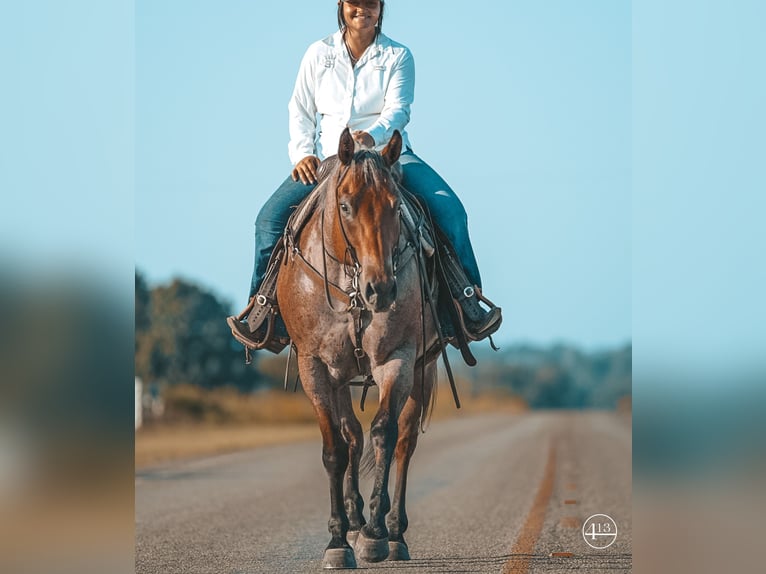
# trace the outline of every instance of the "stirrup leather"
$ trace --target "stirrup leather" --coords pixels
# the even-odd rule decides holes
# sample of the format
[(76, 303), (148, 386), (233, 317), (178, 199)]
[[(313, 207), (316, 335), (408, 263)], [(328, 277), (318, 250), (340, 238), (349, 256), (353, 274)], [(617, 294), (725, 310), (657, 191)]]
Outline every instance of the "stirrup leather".
[(278, 270), (284, 256), (284, 248), (281, 238), (272, 254), (264, 279), (257, 293), (251, 297), (247, 307), (236, 317), (236, 322), (241, 322), (247, 318), (247, 328), (254, 337), (247, 337), (232, 327), (232, 335), (249, 350), (255, 350), (266, 349), (276, 354), (282, 351), (289, 343), (289, 339), (276, 334), (276, 328), (279, 317), (279, 309), (276, 297), (276, 286), (278, 274)]
[[(499, 328), (502, 321), (501, 309), (483, 295), (480, 288), (471, 284), (446, 241), (441, 244), (441, 259), (448, 288), (451, 295), (459, 325), (454, 326), (461, 329), (469, 340), (478, 341), (494, 333)], [(476, 331), (471, 327), (482, 325), (481, 331)], [(486, 310), (479, 303), (484, 303), (490, 309)]]

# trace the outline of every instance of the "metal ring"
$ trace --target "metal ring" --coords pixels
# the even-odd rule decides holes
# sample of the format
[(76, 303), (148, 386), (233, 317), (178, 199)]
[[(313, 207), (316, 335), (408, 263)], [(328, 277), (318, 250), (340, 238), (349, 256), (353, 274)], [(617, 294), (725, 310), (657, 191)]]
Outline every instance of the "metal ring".
[(256, 296), (256, 301), (259, 305), (264, 306), (267, 304), (267, 299), (264, 295), (260, 294)]
[(473, 287), (472, 286), (468, 286), (464, 288), (463, 293), (466, 298), (469, 298), (474, 296), (475, 295), (475, 291)]

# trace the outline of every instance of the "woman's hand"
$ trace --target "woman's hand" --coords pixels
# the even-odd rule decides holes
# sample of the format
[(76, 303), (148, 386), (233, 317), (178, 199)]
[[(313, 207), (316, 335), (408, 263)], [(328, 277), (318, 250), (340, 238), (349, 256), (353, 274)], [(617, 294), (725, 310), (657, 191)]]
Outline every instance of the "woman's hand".
[(354, 140), (359, 143), (363, 147), (371, 149), (375, 147), (375, 143), (372, 137), (368, 133), (364, 131), (359, 130), (355, 131), (351, 134)]
[(294, 182), (300, 180), (304, 185), (315, 184), (317, 183), (317, 171), (320, 161), (317, 156), (306, 156), (297, 163), (292, 171), (292, 178)]

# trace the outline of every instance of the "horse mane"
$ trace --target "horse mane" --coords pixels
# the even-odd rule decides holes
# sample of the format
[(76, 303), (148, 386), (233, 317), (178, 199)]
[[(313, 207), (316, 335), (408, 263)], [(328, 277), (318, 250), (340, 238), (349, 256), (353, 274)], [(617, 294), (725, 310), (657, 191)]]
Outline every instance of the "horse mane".
[(398, 162), (394, 166), (389, 167), (384, 160), (382, 155), (372, 149), (365, 148), (355, 152), (351, 166), (361, 171), (361, 176), (365, 183), (377, 186), (387, 186), (396, 189), (401, 182), (401, 171)]

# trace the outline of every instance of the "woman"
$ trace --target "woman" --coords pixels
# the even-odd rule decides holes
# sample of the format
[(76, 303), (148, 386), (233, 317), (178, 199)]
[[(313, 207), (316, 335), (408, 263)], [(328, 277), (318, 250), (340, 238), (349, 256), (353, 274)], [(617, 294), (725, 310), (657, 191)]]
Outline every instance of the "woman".
[[(250, 292), (251, 299), (258, 291), (272, 251), (283, 231), (292, 211), (311, 191), (317, 183), (317, 170), (321, 159), (336, 154), (341, 132), (348, 126), (355, 140), (364, 146), (382, 149), (396, 130), (402, 134), (404, 151), (399, 160), (402, 167), (403, 185), (427, 205), (434, 220), (450, 241), (470, 283), (480, 288), (481, 278), (467, 231), (467, 217), (460, 201), (442, 178), (413, 152), (405, 128), (410, 118), (410, 106), (414, 98), (414, 62), (410, 50), (381, 33), (384, 9), (383, 0), (340, 0), (337, 13), (339, 31), (311, 45), (303, 58), (289, 106), (289, 155), (294, 167), (291, 174), (264, 205), (256, 220), (255, 243), (255, 265)], [(487, 312), (471, 294), (461, 298), (467, 330), (471, 339), (478, 340), (495, 332), (501, 323), (500, 309), (494, 306)], [(248, 347), (255, 348), (259, 342), (259, 331), (251, 332), (246, 322), (230, 316), (228, 322), (235, 337)]]

